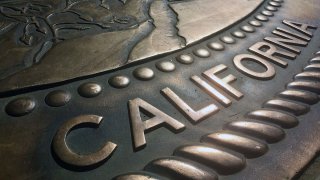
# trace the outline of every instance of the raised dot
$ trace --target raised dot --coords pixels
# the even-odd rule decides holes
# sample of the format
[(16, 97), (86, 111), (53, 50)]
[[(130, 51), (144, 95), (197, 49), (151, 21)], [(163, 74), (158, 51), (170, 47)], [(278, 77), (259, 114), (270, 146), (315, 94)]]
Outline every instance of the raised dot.
[(308, 112), (310, 109), (309, 107), (304, 105), (292, 102), (278, 99), (274, 99), (266, 102), (263, 107), (272, 108), (278, 110), (278, 109), (281, 110), (291, 113), (297, 116), (302, 115)]
[[(313, 58), (309, 61), (311, 65), (312, 64), (320, 64), (320, 56)], [(319, 53), (319, 55), (320, 55), (320, 54)]]
[(187, 161), (181, 158), (175, 157), (170, 157), (166, 158), (161, 158), (153, 161), (148, 164), (144, 169), (151, 172), (164, 176), (170, 179), (204, 179), (217, 180), (218, 178), (216, 174), (212, 171), (209, 171), (201, 167), (197, 164), (192, 162)]
[(191, 55), (187, 54), (182, 54), (178, 56), (177, 55), (176, 59), (179, 63), (184, 64), (192, 64), (194, 61), (193, 57)]
[(201, 48), (202, 49), (198, 49), (193, 52), (195, 55), (202, 58), (206, 58), (210, 56), (211, 54), (208, 50)]
[(147, 81), (145, 80), (150, 80), (154, 78), (154, 73), (152, 69), (145, 67), (140, 67), (136, 69), (133, 72), (133, 74), (137, 79)]
[(123, 88), (127, 87), (130, 83), (130, 79), (126, 76), (122, 75), (117, 75), (112, 77), (111, 77), (108, 82), (109, 82), (109, 83), (112, 87), (120, 89)]
[(241, 31), (242, 29), (243, 31), (251, 33), (255, 31), (255, 29), (251, 26), (245, 25), (241, 27)]
[(296, 117), (282, 112), (270, 110), (258, 110), (251, 112), (247, 115), (248, 117), (253, 119), (258, 120), (269, 122), (279, 125), (284, 128), (292, 128), (298, 125), (299, 122), (297, 118)]
[(83, 97), (90, 98), (98, 96), (101, 92), (102, 90), (101, 86), (99, 84), (91, 82), (87, 83), (85, 83), (81, 85), (78, 89), (78, 93)]
[(256, 20), (253, 20), (249, 21), (249, 24), (256, 27), (261, 27), (262, 25), (262, 23)]
[(18, 98), (14, 100), (13, 100), (7, 104), (5, 110), (7, 114), (13, 116), (17, 117), (26, 115), (32, 112), (34, 109), (36, 105), (35, 101), (32, 99), (28, 97), (20, 97), (22, 98)]
[(171, 72), (175, 70), (175, 64), (170, 61), (161, 61), (157, 63), (156, 62), (156, 66), (160, 71), (167, 72)]
[(277, 8), (273, 6), (266, 6), (265, 9), (271, 11), (275, 12), (276, 10), (277, 12)]
[(175, 149), (174, 155), (183, 157), (202, 164), (206, 165), (211, 168), (215, 170), (220, 174), (226, 175), (235, 173), (241, 170), (245, 167), (246, 162), (243, 156), (237, 156), (229, 153), (220, 149), (214, 148), (216, 147), (212, 147), (201, 145), (192, 145), (190, 146), (185, 146), (181, 147), (176, 150)]
[(234, 39), (231, 37), (228, 36), (224, 36), (220, 38), (221, 41), (227, 44), (234, 44), (235, 43), (235, 39)]
[(320, 93), (320, 82), (301, 81), (297, 81), (290, 83), (286, 86), (289, 88), (293, 89), (297, 89), (304, 90), (316, 93), (319, 95)]
[(177, 61), (183, 64), (192, 64), (194, 61), (193, 57), (191, 55), (185, 54), (183, 54), (176, 57), (176, 59)]
[(234, 37), (241, 38), (245, 38), (246, 37), (245, 33), (244, 33), (240, 31), (236, 31), (232, 32), (232, 34)]
[(260, 13), (266, 16), (269, 16), (270, 17), (274, 15), (271, 11), (264, 10)]
[(277, 2), (271, 1), (270, 0), (269, 5), (276, 7), (281, 7), (281, 4)]
[(295, 77), (295, 79), (300, 80), (307, 80), (320, 81), (320, 72), (304, 72), (297, 74)]
[(320, 64), (312, 64), (307, 66), (303, 69), (306, 71), (320, 71)]
[(220, 43), (216, 42), (212, 42), (207, 45), (210, 49), (218, 51), (221, 51), (225, 49), (224, 45)]
[(281, 128), (262, 123), (246, 121), (235, 121), (237, 122), (233, 122), (226, 125), (225, 128), (229, 130), (236, 131), (250, 135), (264, 140), (268, 142), (269, 143), (273, 143), (277, 142), (281, 140), (285, 137), (285, 133), (284, 132)]
[(258, 20), (263, 21), (265, 22), (269, 20), (268, 17), (267, 17), (263, 15), (257, 15), (254, 17)]
[(295, 90), (288, 90), (281, 92), (279, 95), (279, 97), (289, 99), (296, 101), (302, 102), (311, 105), (317, 103), (319, 100), (319, 98), (317, 94), (310, 92)]
[(248, 158), (255, 158), (260, 156), (266, 153), (268, 149), (267, 145), (261, 142), (259, 142), (255, 140), (244, 137), (238, 135), (227, 133), (221, 132), (223, 133), (216, 133), (212, 134), (202, 137), (201, 141), (207, 143), (224, 147), (229, 148), (240, 153), (241, 153)]
[(63, 106), (69, 102), (71, 98), (71, 96), (69, 92), (62, 90), (56, 90), (51, 92), (46, 96), (45, 100), (46, 104), (53, 107), (58, 107)]

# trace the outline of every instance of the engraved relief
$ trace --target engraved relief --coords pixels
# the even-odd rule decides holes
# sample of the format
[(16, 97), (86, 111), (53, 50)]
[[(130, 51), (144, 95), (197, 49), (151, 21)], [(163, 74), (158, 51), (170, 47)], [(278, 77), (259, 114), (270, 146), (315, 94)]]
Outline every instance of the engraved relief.
[[(247, 15), (262, 3), (262, 0), (244, 1), (233, 3), (234, 0), (226, 2), (220, 0), (212, 2), (211, 0), (202, 1), (196, 0), (173, 1), (163, 0), (49, 0), (42, 1), (38, 0), (22, 0), (8, 1), (0, 1), (0, 60), (0, 92), (59, 82), (110, 70), (153, 56), (178, 50), (225, 28)], [(241, 6), (242, 11), (233, 11)], [(224, 14), (230, 14), (226, 19)], [(202, 29), (201, 33), (198, 28)]]
[[(0, 5), (0, 13), (3, 20), (1, 30), (3, 34), (2, 38), (6, 35), (4, 31), (10, 31), (15, 30), (15, 33), (11, 37), (18, 47), (28, 49), (23, 56), (22, 66), (9, 72), (12, 67), (8, 67), (6, 71), (8, 73), (1, 73), (1, 78), (5, 77), (26, 68), (30, 67), (39, 62), (52, 47), (54, 45), (63, 41), (83, 36), (105, 32), (117, 31), (126, 29), (137, 24), (136, 18), (130, 15), (114, 14), (112, 8), (108, 3), (101, 1), (99, 6), (96, 6), (96, 12), (92, 12), (85, 9), (85, 6), (90, 7), (94, 7), (96, 2), (74, 1), (67, 0), (69, 1), (51, 2), (52, 3), (37, 1), (3, 2)], [(13, 51), (1, 56), (3, 62), (6, 58), (10, 58), (14, 55)], [(95, 13), (99, 13), (100, 17), (96, 17)], [(2, 45), (2, 47), (6, 45), (5, 41)], [(119, 6), (124, 6), (124, 4), (120, 4)]]

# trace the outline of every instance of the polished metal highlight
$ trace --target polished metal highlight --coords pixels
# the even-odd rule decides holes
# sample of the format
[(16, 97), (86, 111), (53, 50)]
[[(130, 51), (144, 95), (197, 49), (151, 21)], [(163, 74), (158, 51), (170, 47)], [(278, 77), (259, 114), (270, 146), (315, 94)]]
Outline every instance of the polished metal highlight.
[(244, 33), (240, 31), (236, 31), (232, 32), (232, 34), (234, 37), (241, 38), (245, 38), (246, 37), (245, 33)]
[[(273, 66), (267, 61), (259, 57), (252, 55), (246, 54), (243, 54), (235, 56), (233, 61), (236, 68), (243, 73), (253, 78), (255, 78), (261, 80), (267, 80), (272, 79), (275, 75), (275, 70)], [(245, 61), (249, 61), (254, 62), (262, 66), (266, 69), (264, 72), (260, 72), (252, 70), (246, 67), (243, 62)]]
[(22, 98), (18, 98), (8, 103), (5, 108), (6, 113), (12, 116), (23, 116), (32, 112), (34, 109), (36, 105), (36, 103), (32, 98), (26, 97), (20, 97)]
[[(136, 149), (143, 148), (146, 144), (145, 131), (157, 128), (161, 125), (163, 126), (164, 125), (168, 126), (175, 132), (183, 131), (185, 129), (185, 125), (184, 125), (178, 121), (167, 115), (163, 112), (141, 99), (137, 98), (138, 99), (130, 100), (129, 103), (130, 118), (131, 120), (132, 132), (134, 143), (135, 150)], [(149, 120), (143, 121), (140, 114), (140, 109), (141, 109), (147, 114), (152, 117), (148, 119)]]
[[(277, 57), (276, 55), (284, 57), (288, 59), (294, 59), (296, 58), (296, 54), (285, 52), (277, 49), (276, 47), (269, 43), (265, 42), (257, 42), (256, 44), (252, 45), (249, 49), (249, 51), (265, 58), (269, 61), (278, 65), (284, 68), (288, 66), (288, 63), (285, 61)], [(261, 51), (262, 48), (266, 49), (267, 47), (267, 50)]]
[(245, 25), (241, 27), (241, 30), (248, 33), (252, 33), (255, 32), (255, 28), (251, 26), (247, 25)]
[(310, 91), (318, 94), (319, 96), (320, 92), (320, 82), (314, 81), (294, 81), (296, 82), (292, 82), (287, 85), (288, 88), (295, 89)]
[(152, 69), (145, 67), (141, 67), (136, 69), (133, 71), (133, 74), (137, 79), (146, 81), (149, 80), (153, 79), (155, 75), (154, 76), (154, 71)]
[(296, 117), (282, 112), (262, 109), (263, 110), (258, 110), (250, 112), (247, 116), (250, 118), (273, 123), (279, 125), (284, 128), (292, 128), (298, 125), (299, 122), (297, 118)]
[(210, 167), (216, 171), (220, 174), (224, 175), (236, 173), (244, 168), (246, 164), (245, 158), (243, 156), (239, 155), (235, 155), (215, 147), (203, 145), (192, 145), (188, 146), (183, 146), (175, 150), (174, 155), (186, 158), (191, 160), (200, 162)]
[(180, 55), (177, 57), (176, 58), (177, 61), (183, 64), (192, 64), (194, 61), (194, 59), (191, 55), (187, 54), (183, 54), (181, 55)]
[(306, 71), (320, 71), (320, 64), (312, 64), (307, 66), (303, 69)]
[(301, 104), (299, 104), (292, 102), (284, 100), (276, 99), (272, 99), (274, 100), (270, 100), (265, 103), (264, 106), (265, 107), (269, 108), (282, 110), (293, 114), (297, 116), (302, 115), (308, 112), (309, 111), (309, 107)]
[(223, 44), (216, 42), (210, 42), (207, 46), (211, 49), (213, 50), (220, 51), (224, 50), (225, 48)]
[(262, 123), (246, 121), (235, 121), (237, 122), (233, 122), (226, 125), (225, 128), (229, 130), (237, 131), (260, 138), (268, 142), (269, 143), (275, 143), (281, 140), (285, 137), (285, 133), (282, 129), (277, 127), (278, 126), (274, 126)]
[(197, 123), (202, 120), (203, 120), (211, 115), (212, 115), (218, 112), (219, 110), (219, 109), (216, 105), (212, 104), (210, 104), (197, 111), (196, 111), (193, 109), (184, 101), (169, 88), (166, 88), (162, 90), (161, 91), (165, 97), (189, 118), (192, 122)]
[(262, 23), (256, 20), (253, 20), (249, 21), (249, 24), (256, 27), (261, 27), (262, 25)]
[(45, 100), (46, 104), (53, 107), (58, 107), (66, 105), (70, 100), (71, 98), (71, 94), (69, 92), (62, 90), (56, 90), (51, 92), (46, 96)]
[(93, 82), (88, 82), (90, 83), (85, 83), (80, 86), (79, 85), (78, 92), (82, 97), (90, 98), (98, 96), (102, 91), (102, 87), (98, 84)]
[(156, 65), (156, 66), (160, 71), (167, 72), (171, 72), (175, 70), (176, 68), (175, 64), (173, 62), (169, 61), (160, 61), (162, 62), (158, 62)]
[(124, 88), (128, 86), (129, 86), (130, 82), (130, 81), (129, 77), (128, 77), (124, 75), (116, 75), (112, 77), (108, 80), (109, 84), (115, 88), (122, 89), (120, 88)]
[(222, 94), (215, 88), (211, 86), (205, 81), (200, 78), (201, 77), (196, 76), (192, 76), (191, 79), (193, 82), (209, 95), (219, 102), (223, 105), (227, 107), (231, 105), (232, 103), (232, 101), (228, 98)]
[(198, 49), (194, 51), (194, 55), (195, 55), (202, 58), (206, 58), (210, 57), (211, 53), (207, 50), (202, 48), (200, 49)]
[(217, 86), (222, 89), (230, 95), (238, 100), (240, 100), (244, 95), (240, 92), (228, 84), (236, 80), (236, 78), (235, 76), (230, 74), (224, 78), (222, 79), (221, 79), (215, 75), (226, 70), (227, 68), (228, 67), (223, 64), (220, 64), (204, 72), (203, 73), (204, 77)]
[(218, 132), (220, 133), (215, 133), (202, 137), (201, 142), (202, 142), (215, 145), (219, 145), (233, 150), (238, 152), (242, 154), (248, 158), (255, 158), (260, 156), (264, 154), (268, 151), (268, 147), (265, 143), (249, 138), (239, 135), (231, 133), (225, 132)]
[(300, 80), (308, 80), (319, 81), (320, 79), (320, 72), (309, 72), (307, 71), (311, 69), (309, 68), (311, 67), (307, 68), (308, 66), (304, 69), (308, 72), (303, 72), (296, 75), (295, 78), (295, 79)]
[(237, 41), (236, 40), (229, 36), (223, 36), (223, 38), (222, 36), (220, 40), (225, 43), (228, 44), (233, 44)]
[(169, 158), (164, 158), (152, 161), (143, 169), (162, 175), (170, 179), (208, 179), (217, 180), (218, 176), (213, 172), (215, 171), (206, 170), (202, 168), (198, 164), (193, 162), (189, 162), (181, 158), (182, 159), (175, 157), (167, 157)]
[[(319, 100), (319, 98), (317, 94), (310, 92), (303, 91), (297, 90), (288, 90), (281, 92), (279, 95), (279, 97), (287, 99), (289, 99), (300, 102), (305, 103), (311, 105), (316, 104)], [(298, 75), (294, 76), (297, 77), (297, 76)]]

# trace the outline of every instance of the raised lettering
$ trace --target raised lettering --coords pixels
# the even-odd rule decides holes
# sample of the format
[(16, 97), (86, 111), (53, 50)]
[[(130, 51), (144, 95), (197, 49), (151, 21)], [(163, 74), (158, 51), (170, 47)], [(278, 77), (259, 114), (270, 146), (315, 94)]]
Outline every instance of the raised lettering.
[[(133, 138), (134, 146), (136, 150), (143, 148), (146, 144), (145, 133), (143, 132), (147, 131), (151, 131), (157, 128), (162, 125), (162, 126), (167, 125), (164, 127), (168, 127), (171, 130), (175, 132), (180, 132), (184, 130), (186, 126), (168, 115), (164, 113), (150, 104), (139, 98), (135, 98), (137, 99), (131, 100), (129, 102), (129, 108), (131, 124)], [(150, 119), (143, 121), (140, 114), (140, 110), (146, 114), (147, 115), (151, 117)]]
[(194, 76), (191, 77), (191, 80), (199, 87), (203, 90), (209, 95), (219, 102), (220, 103), (226, 107), (230, 106), (232, 103), (230, 99), (229, 99), (214, 88), (208, 84), (208, 83), (204, 81), (199, 77), (194, 75)]
[(86, 155), (81, 155), (72, 151), (68, 146), (66, 142), (67, 135), (76, 127), (82, 125), (90, 124), (91, 125), (98, 125), (102, 122), (102, 117), (94, 115), (82, 115), (69, 120), (62, 124), (62, 125), (58, 130), (53, 139), (53, 149), (57, 156), (64, 162), (68, 164), (80, 167), (84, 167), (94, 165), (99, 163), (111, 156), (112, 152), (116, 149), (117, 145), (111, 142), (106, 142), (99, 151)]
[(269, 42), (277, 45), (287, 50), (291, 51), (295, 53), (300, 54), (301, 51), (297, 48), (290, 46), (291, 45), (301, 46), (305, 46), (308, 44), (307, 42), (300, 39), (294, 37), (294, 36), (281, 32), (277, 30), (273, 30), (272, 33), (280, 37), (266, 37), (263, 39)]
[(282, 60), (275, 56), (283, 57), (289, 59), (295, 59), (296, 57), (296, 55), (292, 53), (282, 51), (278, 50), (275, 46), (269, 43), (265, 42), (257, 42), (249, 48), (249, 51), (255, 54), (265, 58), (271, 62), (272, 62), (284, 68), (288, 66), (288, 63)]
[(292, 36), (297, 37), (295, 38), (299, 38), (306, 41), (310, 41), (311, 39), (311, 38), (305, 35), (296, 33), (293, 32), (282, 28), (277, 27), (276, 30), (279, 31), (280, 31), (284, 33), (289, 34)]
[[(231, 96), (238, 100), (242, 98), (243, 96), (243, 94), (231, 86), (215, 75), (216, 74), (221, 72), (227, 69), (227, 66), (223, 64), (220, 64), (204, 72), (203, 71), (203, 76), (211, 82), (228, 93)], [(226, 76), (228, 77), (227, 79), (237, 80), (235, 79), (237, 78), (230, 74), (230, 75)], [(231, 76), (233, 77), (230, 77)]]
[(174, 105), (185, 115), (194, 123), (197, 123), (214, 114), (218, 112), (219, 110), (219, 109), (216, 105), (212, 104), (210, 104), (207, 106), (197, 111), (194, 110), (187, 104), (177, 95), (169, 88), (168, 87), (162, 90), (161, 90), (164, 96)]
[[(261, 80), (267, 80), (272, 79), (275, 75), (275, 70), (273, 66), (270, 63), (263, 59), (254, 55), (246, 54), (241, 54), (236, 56), (235, 56), (233, 60), (235, 67), (241, 72), (250, 77), (255, 78)], [(248, 68), (242, 63), (245, 60), (253, 62), (254, 62), (261, 65), (265, 67), (266, 70), (263, 72), (259, 72), (252, 70)]]
[(294, 29), (295, 29), (300, 32), (305, 34), (306, 35), (310, 37), (314, 36), (313, 35), (311, 31), (308, 31), (309, 27), (311, 29), (317, 29), (317, 27), (313, 25), (306, 24), (292, 21), (287, 20), (283, 20), (283, 24), (284, 24)]

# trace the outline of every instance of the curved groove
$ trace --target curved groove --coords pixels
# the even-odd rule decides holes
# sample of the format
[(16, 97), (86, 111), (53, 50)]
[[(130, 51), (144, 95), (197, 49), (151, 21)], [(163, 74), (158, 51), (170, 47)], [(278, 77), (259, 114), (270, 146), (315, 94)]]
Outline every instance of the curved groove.
[(288, 101), (277, 99), (273, 99), (268, 101), (262, 106), (265, 107), (270, 108), (278, 110), (278, 109), (284, 111), (291, 113), (297, 116), (302, 115), (306, 113), (310, 110), (310, 107), (305, 105), (303, 105)]
[(320, 71), (320, 64), (312, 64), (307, 66), (303, 69), (306, 71)]
[(320, 81), (320, 72), (304, 72), (297, 74), (295, 77), (295, 79), (300, 80), (307, 80), (316, 81)]
[(226, 132), (219, 132), (221, 133), (216, 133), (210, 134), (201, 138), (201, 142), (204, 142), (209, 144), (218, 145), (225, 147), (238, 152), (244, 155), (245, 157), (250, 158), (255, 158), (261, 156), (267, 152), (268, 148), (267, 144), (245, 137), (233, 134)]
[(311, 105), (317, 103), (319, 100), (319, 98), (317, 94), (310, 92), (295, 90), (287, 90), (282, 92), (277, 96), (284, 98), (292, 100), (297, 101)]
[(290, 83), (287, 86), (288, 88), (293, 89), (297, 89), (304, 90), (316, 93), (319, 95), (320, 93), (320, 82), (306, 81), (298, 81)]
[(284, 128), (292, 128), (298, 125), (299, 122), (297, 118), (294, 116), (284, 113), (272, 110), (268, 110), (262, 109), (263, 110), (258, 110), (251, 112), (247, 115), (247, 117), (258, 120), (269, 122), (276, 124)]
[(225, 129), (247, 134), (251, 136), (256, 137), (260, 139), (262, 139), (269, 143), (273, 143), (277, 142), (281, 140), (285, 137), (285, 133), (281, 128), (263, 123), (246, 121), (235, 121), (237, 122), (232, 122), (225, 125)]
[(206, 170), (198, 165), (198, 164), (187, 161), (181, 158), (175, 157), (166, 157), (168, 158), (163, 158), (157, 159), (149, 163), (144, 169), (151, 172), (167, 177), (171, 179), (195, 180), (198, 179), (208, 179), (217, 180), (218, 176), (212, 171), (210, 171)]
[[(311, 64), (319, 64), (320, 62), (320, 56), (313, 58), (308, 62)], [(319, 55), (320, 55), (320, 54), (319, 53)]]
[(154, 175), (149, 174), (151, 173), (143, 172), (130, 172), (132, 173), (128, 173), (117, 176), (111, 179), (116, 180), (160, 180), (164, 178), (160, 177), (162, 178), (158, 177), (157, 177)]
[(226, 175), (235, 173), (241, 170), (245, 167), (246, 163), (245, 158), (242, 156), (239, 157), (222, 150), (207, 146), (203, 145), (192, 145), (188, 146), (184, 146), (179, 148), (175, 150), (174, 155), (183, 157), (205, 165), (216, 170), (219, 174)]

